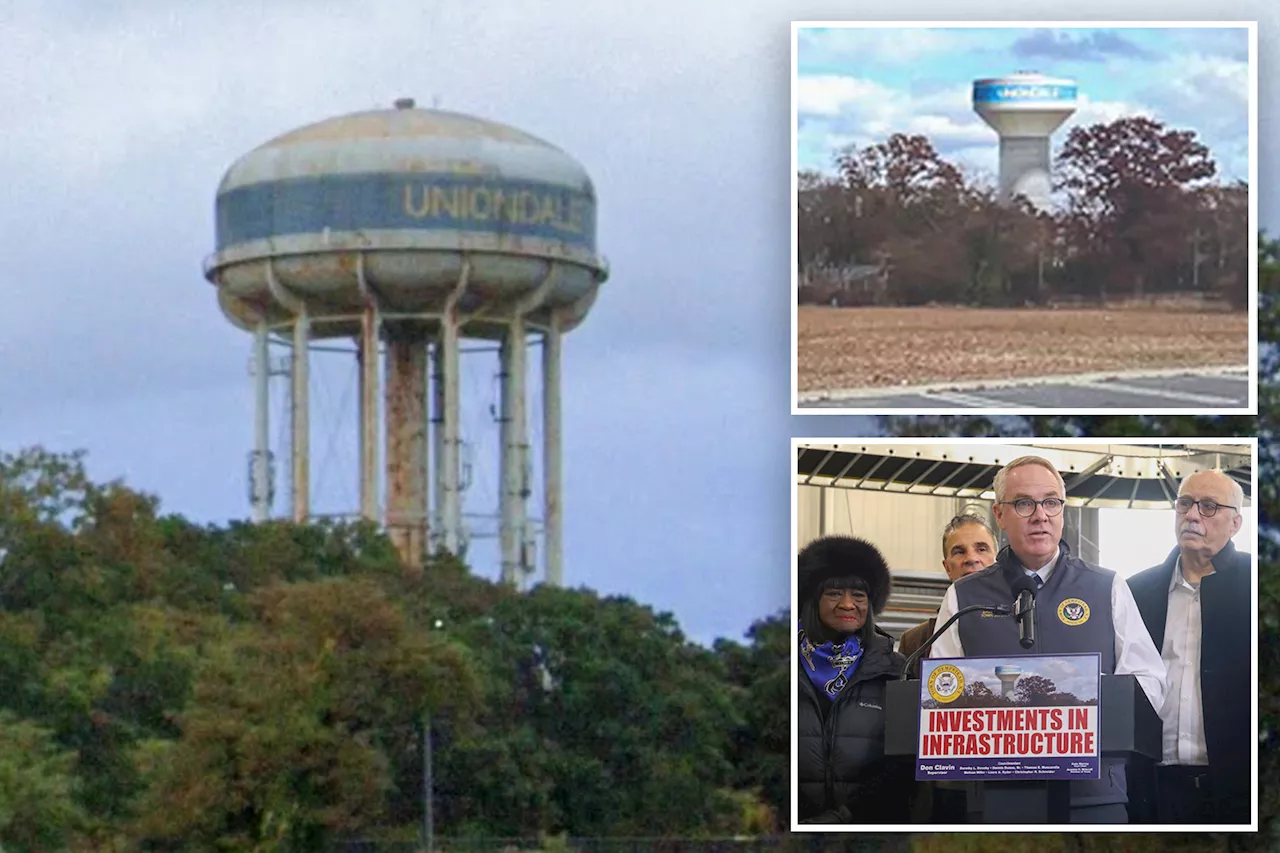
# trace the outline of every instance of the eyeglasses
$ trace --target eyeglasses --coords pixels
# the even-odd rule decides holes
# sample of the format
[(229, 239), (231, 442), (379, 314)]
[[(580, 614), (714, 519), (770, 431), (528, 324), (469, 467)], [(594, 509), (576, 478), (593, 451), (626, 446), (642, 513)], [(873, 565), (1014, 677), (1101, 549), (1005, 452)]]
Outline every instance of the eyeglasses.
[(1047, 516), (1054, 517), (1061, 513), (1065, 505), (1065, 501), (1057, 498), (1049, 498), (1039, 501), (1023, 498), (1011, 502), (1003, 501), (998, 502), (999, 504), (1012, 505), (1018, 516), (1025, 518), (1032, 516), (1035, 512), (1037, 506), (1043, 507)]
[(1192, 506), (1197, 506), (1202, 517), (1213, 517), (1221, 507), (1239, 512), (1237, 507), (1221, 504), (1210, 499), (1194, 500), (1188, 497), (1178, 497), (1175, 502), (1175, 509), (1180, 514), (1185, 514), (1190, 511)]

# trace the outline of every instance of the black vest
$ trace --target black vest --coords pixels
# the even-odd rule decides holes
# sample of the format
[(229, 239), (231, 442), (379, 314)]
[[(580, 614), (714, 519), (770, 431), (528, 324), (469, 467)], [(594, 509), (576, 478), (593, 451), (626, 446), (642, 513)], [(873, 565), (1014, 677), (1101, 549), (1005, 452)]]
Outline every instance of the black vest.
[[(1101, 653), (1100, 669), (1104, 675), (1114, 674), (1116, 662), (1112, 593), (1116, 573), (1090, 565), (1072, 556), (1066, 542), (1059, 542), (1059, 561), (1037, 594), (1035, 612), (1036, 643), (1030, 651), (1021, 648), (1016, 620), (977, 612), (965, 615), (956, 624), (965, 656), (990, 657), (1084, 653)], [(1012, 585), (1025, 572), (1018, 558), (1006, 546), (991, 567), (955, 581), (957, 610), (973, 604), (1012, 604)], [(1071, 808), (1127, 802), (1124, 760), (1103, 758), (1101, 779), (1070, 782)]]
[[(967, 615), (956, 622), (965, 656), (1007, 656), (1033, 654), (1101, 653), (1101, 672), (1112, 675), (1115, 668), (1115, 631), (1112, 612), (1113, 572), (1092, 566), (1072, 556), (1063, 541), (1058, 563), (1037, 595), (1035, 611), (1036, 644), (1031, 650), (1020, 647), (1018, 625), (1014, 619), (976, 613)], [(993, 566), (955, 582), (957, 610), (973, 604), (1010, 604), (1013, 600), (1012, 585), (1024, 571), (1017, 557), (1007, 548), (1002, 551)]]

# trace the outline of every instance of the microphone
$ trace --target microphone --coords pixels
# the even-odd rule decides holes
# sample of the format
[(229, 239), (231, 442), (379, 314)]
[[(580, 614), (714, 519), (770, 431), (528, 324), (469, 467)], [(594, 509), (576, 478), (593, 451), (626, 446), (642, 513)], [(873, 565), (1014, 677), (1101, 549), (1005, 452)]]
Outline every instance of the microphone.
[(998, 616), (1009, 616), (1013, 612), (1009, 606), (1001, 605), (972, 605), (958, 610), (944, 625), (935, 630), (929, 639), (908, 657), (902, 671), (901, 679), (905, 681), (914, 664), (931, 646), (960, 616), (973, 611), (981, 611), (991, 613)]
[(1035, 644), (1035, 623), (1034, 614), (1037, 589), (1034, 579), (1024, 573), (1011, 587), (1015, 597), (1014, 618), (1019, 622), (1019, 642), (1023, 649), (1029, 649)]

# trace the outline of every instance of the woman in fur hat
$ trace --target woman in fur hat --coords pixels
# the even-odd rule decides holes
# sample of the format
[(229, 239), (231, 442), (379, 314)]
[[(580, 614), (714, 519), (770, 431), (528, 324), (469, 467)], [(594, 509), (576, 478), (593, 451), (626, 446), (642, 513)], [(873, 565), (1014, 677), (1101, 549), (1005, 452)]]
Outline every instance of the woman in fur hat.
[(889, 759), (884, 754), (885, 682), (899, 678), (906, 659), (894, 651), (892, 637), (875, 627), (875, 616), (887, 604), (891, 571), (875, 546), (854, 537), (828, 536), (812, 541), (798, 555), (799, 631), (798, 773), (800, 821), (814, 823), (906, 823), (910, 816), (910, 800), (915, 788), (911, 759)]

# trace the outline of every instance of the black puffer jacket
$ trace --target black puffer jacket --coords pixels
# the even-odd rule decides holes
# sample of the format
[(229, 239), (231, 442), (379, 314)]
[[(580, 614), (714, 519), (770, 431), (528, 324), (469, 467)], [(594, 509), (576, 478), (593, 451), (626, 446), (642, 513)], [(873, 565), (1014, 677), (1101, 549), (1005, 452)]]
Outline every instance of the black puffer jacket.
[(799, 820), (806, 820), (847, 807), (854, 823), (907, 823), (910, 818), (910, 805), (915, 788), (912, 758), (885, 758), (884, 753), (884, 728), (885, 682), (898, 679), (906, 658), (893, 651), (891, 638), (879, 632), (865, 648), (864, 655), (850, 681), (833, 702), (827, 703), (802, 669), (799, 676), (798, 727), (798, 752)]

